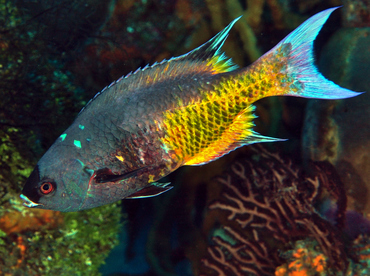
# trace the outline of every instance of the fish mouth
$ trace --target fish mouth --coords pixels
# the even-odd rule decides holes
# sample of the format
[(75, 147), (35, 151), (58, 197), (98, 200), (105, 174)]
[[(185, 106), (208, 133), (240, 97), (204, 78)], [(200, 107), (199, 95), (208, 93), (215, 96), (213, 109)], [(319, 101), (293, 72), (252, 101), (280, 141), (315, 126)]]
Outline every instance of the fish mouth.
[(25, 195), (21, 194), (20, 197), (23, 201), (23, 205), (27, 207), (32, 208), (39, 206), (43, 206), (43, 204), (39, 204), (35, 203), (29, 199)]

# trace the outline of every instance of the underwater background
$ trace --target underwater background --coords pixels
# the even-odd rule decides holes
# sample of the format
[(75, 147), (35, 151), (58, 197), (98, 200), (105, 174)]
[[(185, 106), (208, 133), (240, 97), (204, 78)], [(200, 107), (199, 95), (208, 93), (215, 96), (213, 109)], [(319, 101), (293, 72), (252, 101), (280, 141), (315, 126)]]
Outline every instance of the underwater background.
[(146, 0), (87, 1), (66, 0), (0, 0), (0, 275), (169, 275), (274, 275), (278, 276), (333, 275), (370, 275), (370, 200), (370, 92), (355, 98), (335, 101), (311, 100), (292, 97), (271, 97), (257, 102), (256, 131), (264, 135), (290, 139), (285, 142), (243, 147), (209, 164), (196, 167), (182, 167), (167, 177), (175, 188), (154, 198), (127, 200), (81, 212), (64, 213), (24, 207), (19, 197), (23, 185), (39, 158), (71, 123), (80, 110), (95, 94), (113, 81), (140, 67), (184, 54), (205, 42), (238, 16), (244, 15), (233, 29), (222, 50), (241, 67), (247, 66), (278, 43), (286, 35), (311, 15), (328, 8), (343, 5), (328, 20), (315, 42), (318, 69), (328, 78), (343, 87), (356, 91), (370, 91), (370, 1), (344, 0)]

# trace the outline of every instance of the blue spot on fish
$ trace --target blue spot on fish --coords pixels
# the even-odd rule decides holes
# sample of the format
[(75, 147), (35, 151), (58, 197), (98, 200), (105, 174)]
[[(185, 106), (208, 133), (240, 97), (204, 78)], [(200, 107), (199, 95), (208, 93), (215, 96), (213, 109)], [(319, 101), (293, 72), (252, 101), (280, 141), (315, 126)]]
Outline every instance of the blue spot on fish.
[(62, 140), (63, 141), (64, 141), (67, 135), (68, 134), (63, 133), (65, 134), (60, 135), (60, 137)]
[(83, 162), (81, 160), (77, 159), (75, 160), (78, 161), (83, 168), (85, 166)]
[(74, 145), (79, 148), (81, 148), (81, 142), (78, 140), (74, 140)]
[(82, 131), (85, 127), (85, 126), (80, 124), (79, 127)]

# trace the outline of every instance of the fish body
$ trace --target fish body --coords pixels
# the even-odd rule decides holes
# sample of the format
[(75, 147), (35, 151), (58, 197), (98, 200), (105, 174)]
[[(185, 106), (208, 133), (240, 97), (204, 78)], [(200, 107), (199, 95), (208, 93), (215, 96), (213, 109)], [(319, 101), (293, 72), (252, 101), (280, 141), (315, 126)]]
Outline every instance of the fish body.
[(360, 94), (340, 87), (323, 77), (314, 66), (312, 52), (313, 40), (335, 7), (317, 14), (309, 19), (249, 67), (239, 69), (221, 52), (221, 48), (236, 20), (231, 23), (213, 38), (201, 46), (185, 55), (146, 67), (116, 81), (95, 96), (80, 113), (72, 124), (55, 142), (40, 160), (25, 185), (21, 195), (26, 206), (65, 211), (75, 211), (92, 208), (126, 198), (139, 198), (157, 195), (170, 189), (167, 183), (157, 181), (183, 165), (201, 165), (214, 160), (241, 146), (259, 142), (283, 141), (279, 139), (263, 136), (253, 131), (254, 102), (264, 97), (280, 95), (327, 99), (341, 99), (355, 96)]

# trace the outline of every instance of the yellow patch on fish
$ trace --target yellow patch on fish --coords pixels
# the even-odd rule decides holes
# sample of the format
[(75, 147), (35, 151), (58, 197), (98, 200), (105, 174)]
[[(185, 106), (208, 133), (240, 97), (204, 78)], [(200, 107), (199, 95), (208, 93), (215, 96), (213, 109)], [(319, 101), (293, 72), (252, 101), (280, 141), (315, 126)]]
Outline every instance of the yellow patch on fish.
[(121, 156), (119, 155), (114, 156), (119, 160), (119, 161), (124, 162), (125, 159)]
[[(212, 90), (201, 90), (201, 99), (185, 106), (179, 103), (179, 108), (165, 112), (163, 123), (167, 136), (161, 140), (165, 147), (174, 151), (178, 160), (183, 160), (183, 165), (197, 165), (206, 163), (217, 158), (247, 142), (248, 138), (256, 134), (252, 129), (254, 125), (252, 121), (255, 117), (253, 113), (254, 107), (252, 103), (264, 97), (286, 93), (286, 87), (292, 87), (293, 81), (283, 70), (287, 59), (284, 55), (290, 48), (288, 44), (277, 49), (275, 56), (269, 55), (263, 57), (263, 61), (251, 66), (248, 71), (237, 74), (233, 79), (225, 78), (214, 84)], [(222, 71), (223, 67), (222, 63), (217, 64), (217, 59), (211, 59), (216, 64), (212, 67)]]

